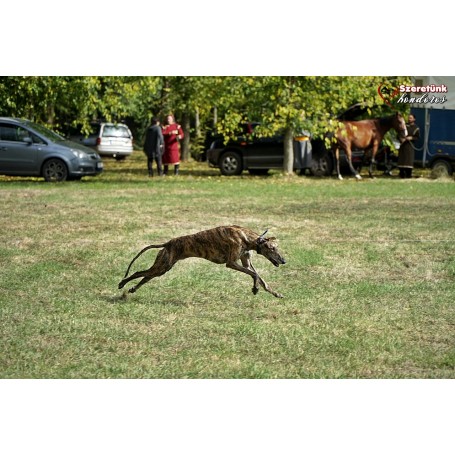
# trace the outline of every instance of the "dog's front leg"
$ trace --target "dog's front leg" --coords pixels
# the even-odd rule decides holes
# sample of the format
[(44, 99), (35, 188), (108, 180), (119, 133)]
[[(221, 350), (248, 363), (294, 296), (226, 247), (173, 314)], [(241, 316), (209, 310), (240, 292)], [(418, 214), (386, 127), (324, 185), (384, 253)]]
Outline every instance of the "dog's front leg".
[(258, 273), (247, 268), (235, 262), (228, 262), (225, 266), (231, 269), (245, 273), (253, 277), (254, 281), (254, 285), (253, 292), (256, 287), (258, 282), (265, 290), (273, 295), (278, 298), (283, 298), (283, 295), (276, 292), (272, 290), (268, 284), (260, 277)]
[[(247, 251), (249, 252), (246, 253), (240, 258), (243, 266), (244, 267), (254, 272), (255, 276), (253, 276), (253, 286), (252, 291), (255, 296), (257, 294), (259, 290), (260, 278), (251, 261), (251, 252)], [(261, 285), (264, 286), (264, 284)]]

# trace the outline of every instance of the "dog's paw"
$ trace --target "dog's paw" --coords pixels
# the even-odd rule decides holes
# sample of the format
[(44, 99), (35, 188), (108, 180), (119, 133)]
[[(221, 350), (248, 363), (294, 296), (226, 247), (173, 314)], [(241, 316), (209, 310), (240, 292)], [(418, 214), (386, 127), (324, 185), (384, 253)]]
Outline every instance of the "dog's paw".
[(136, 287), (133, 287), (129, 289), (128, 292), (131, 293), (135, 293), (136, 291)]
[(255, 287), (253, 287), (252, 290), (253, 294), (256, 295), (258, 293), (259, 289)]

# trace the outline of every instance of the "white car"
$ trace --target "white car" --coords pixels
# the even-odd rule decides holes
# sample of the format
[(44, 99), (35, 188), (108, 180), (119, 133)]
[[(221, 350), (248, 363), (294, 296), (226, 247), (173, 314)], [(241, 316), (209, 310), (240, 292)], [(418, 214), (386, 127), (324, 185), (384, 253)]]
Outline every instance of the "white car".
[(92, 125), (92, 131), (89, 136), (77, 135), (71, 135), (70, 139), (96, 150), (98, 154), (105, 156), (110, 156), (120, 160), (124, 159), (133, 153), (133, 137), (131, 132), (127, 125), (120, 123), (97, 123)]

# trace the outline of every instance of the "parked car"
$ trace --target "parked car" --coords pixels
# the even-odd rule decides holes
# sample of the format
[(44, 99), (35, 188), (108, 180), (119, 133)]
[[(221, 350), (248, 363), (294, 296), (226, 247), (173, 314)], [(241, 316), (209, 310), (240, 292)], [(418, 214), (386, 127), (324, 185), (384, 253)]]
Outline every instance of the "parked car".
[(87, 135), (83, 135), (82, 133), (73, 131), (68, 136), (70, 140), (80, 143), (95, 150), (98, 154), (105, 156), (110, 156), (118, 160), (122, 160), (133, 153), (133, 136), (128, 126), (122, 123), (103, 123), (91, 123), (91, 132)]
[[(283, 135), (276, 135), (272, 137), (260, 137), (255, 134), (255, 129), (259, 126), (259, 122), (240, 124), (241, 131), (235, 139), (228, 141), (225, 145), (223, 136), (217, 136), (213, 137), (207, 151), (207, 158), (209, 166), (219, 168), (221, 173), (226, 176), (239, 175), (245, 170), (249, 171), (252, 174), (265, 174), (271, 169), (282, 169), (284, 157)], [(294, 169), (303, 171), (311, 166), (311, 148), (308, 135), (303, 134), (294, 138)]]
[(68, 179), (79, 179), (84, 176), (94, 176), (102, 172), (103, 164), (99, 155), (91, 149), (69, 141), (41, 125), (22, 119), (0, 117), (0, 174), (20, 176), (41, 176), (47, 181), (64, 181)]

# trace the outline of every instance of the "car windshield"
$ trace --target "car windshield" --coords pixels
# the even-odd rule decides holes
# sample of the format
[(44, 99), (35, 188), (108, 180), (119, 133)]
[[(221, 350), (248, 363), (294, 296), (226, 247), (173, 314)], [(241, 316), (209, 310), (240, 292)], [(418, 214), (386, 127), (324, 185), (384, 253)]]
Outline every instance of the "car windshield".
[(103, 137), (114, 137), (129, 138), (130, 136), (129, 131), (126, 126), (116, 125), (105, 125), (103, 131)]
[(48, 139), (54, 141), (63, 141), (66, 139), (65, 138), (54, 132), (39, 124), (38, 124), (31, 122), (27, 122), (27, 125), (34, 129), (34, 130)]

